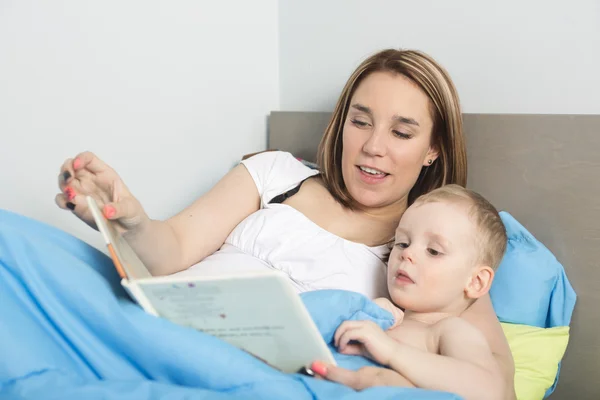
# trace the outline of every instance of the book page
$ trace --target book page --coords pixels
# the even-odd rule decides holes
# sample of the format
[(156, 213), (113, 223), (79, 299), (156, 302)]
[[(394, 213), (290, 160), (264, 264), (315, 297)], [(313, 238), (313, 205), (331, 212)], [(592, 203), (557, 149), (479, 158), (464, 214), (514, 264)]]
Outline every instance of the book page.
[(273, 366), (285, 372), (293, 373), (317, 360), (336, 363), (298, 295), (283, 275), (273, 273), (259, 276), (242, 276), (225, 279), (213, 278), (204, 280), (191, 277), (172, 280), (153, 279), (136, 282), (158, 315), (178, 324), (196, 329), (219, 338), (245, 350)]

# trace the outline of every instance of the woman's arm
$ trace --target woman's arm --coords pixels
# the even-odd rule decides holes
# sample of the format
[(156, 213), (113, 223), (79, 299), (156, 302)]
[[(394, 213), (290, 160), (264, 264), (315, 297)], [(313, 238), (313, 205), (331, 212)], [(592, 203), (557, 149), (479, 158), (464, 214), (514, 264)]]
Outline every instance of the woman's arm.
[(258, 190), (250, 174), (244, 165), (240, 164), (223, 177), (213, 188), (185, 209), (166, 221), (149, 220), (141, 227), (125, 234), (125, 238), (153, 275), (166, 275), (181, 271), (209, 256), (220, 248), (227, 237), (238, 224), (249, 215), (259, 209), (260, 201)]
[(467, 310), (462, 313), (461, 317), (474, 326), (483, 334), (501, 370), (508, 392), (507, 398), (511, 400), (517, 399), (514, 390), (514, 376), (515, 370), (513, 357), (509, 346), (501, 326), (495, 312), (489, 295), (485, 295), (474, 302)]
[(390, 386), (415, 388), (415, 385), (407, 379), (395, 371), (386, 368), (366, 366), (355, 371), (337, 366), (315, 362), (312, 367), (317, 376), (348, 386), (356, 390), (363, 390), (370, 387), (379, 386)]
[(91, 152), (82, 152), (73, 159), (67, 159), (61, 167), (58, 180), (61, 193), (57, 194), (55, 200), (59, 207), (72, 213), (92, 228), (98, 229), (87, 203), (86, 196), (93, 196), (103, 210), (105, 217), (115, 222), (115, 226), (153, 275), (166, 275), (180, 271), (200, 261), (217, 250), (224, 242), (236, 225), (253, 212), (259, 209), (260, 201), (258, 190), (254, 180), (244, 164), (236, 166), (209, 191), (180, 213), (166, 221), (152, 220), (144, 210), (142, 205), (129, 190), (116, 171)]

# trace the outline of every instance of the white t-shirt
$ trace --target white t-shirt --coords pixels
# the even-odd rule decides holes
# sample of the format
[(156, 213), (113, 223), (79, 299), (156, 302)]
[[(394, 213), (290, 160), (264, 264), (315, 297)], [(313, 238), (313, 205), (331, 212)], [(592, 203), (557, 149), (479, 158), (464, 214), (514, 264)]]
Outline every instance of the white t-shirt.
[(224, 273), (247, 272), (272, 268), (286, 273), (298, 291), (302, 292), (320, 289), (341, 289), (359, 292), (371, 298), (387, 296), (385, 256), (390, 252), (387, 245), (371, 247), (341, 238), (323, 229), (293, 207), (278, 203), (268, 204), (273, 198), (298, 186), (302, 181), (319, 172), (308, 167), (286, 152), (275, 151), (258, 154), (242, 162), (250, 173), (257, 187), (261, 200), (260, 209), (243, 220), (230, 234), (221, 249), (202, 261), (177, 275), (216, 275)]

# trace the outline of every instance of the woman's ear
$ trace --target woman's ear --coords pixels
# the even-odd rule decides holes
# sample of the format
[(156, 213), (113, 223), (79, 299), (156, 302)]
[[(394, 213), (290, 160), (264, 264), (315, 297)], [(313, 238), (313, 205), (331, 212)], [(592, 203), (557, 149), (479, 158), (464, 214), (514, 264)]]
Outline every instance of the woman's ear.
[(491, 267), (487, 266), (477, 266), (474, 270), (465, 288), (465, 294), (468, 298), (472, 299), (476, 299), (484, 295), (489, 292), (494, 278), (495, 272)]
[(431, 145), (426, 155), (425, 159), (423, 163), (424, 166), (428, 166), (432, 165), (435, 160), (439, 157), (439, 151), (436, 146)]

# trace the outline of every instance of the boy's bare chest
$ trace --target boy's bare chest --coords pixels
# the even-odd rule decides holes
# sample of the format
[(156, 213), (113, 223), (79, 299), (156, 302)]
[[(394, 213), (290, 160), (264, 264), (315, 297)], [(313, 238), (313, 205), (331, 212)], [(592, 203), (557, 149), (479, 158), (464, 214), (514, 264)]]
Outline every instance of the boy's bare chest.
[(439, 348), (438, 343), (434, 340), (433, 333), (430, 326), (429, 326), (411, 321), (404, 321), (397, 327), (387, 332), (393, 339), (421, 350), (436, 354), (438, 354)]

